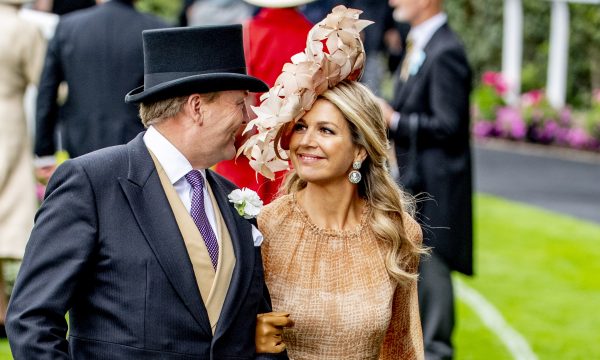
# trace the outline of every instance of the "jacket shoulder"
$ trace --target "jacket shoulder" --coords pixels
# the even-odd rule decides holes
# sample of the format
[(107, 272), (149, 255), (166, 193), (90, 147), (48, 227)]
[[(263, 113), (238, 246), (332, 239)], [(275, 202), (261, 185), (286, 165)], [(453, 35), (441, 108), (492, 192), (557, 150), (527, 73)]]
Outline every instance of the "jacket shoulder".
[(466, 54), (464, 45), (462, 41), (456, 33), (452, 30), (448, 24), (445, 24), (439, 29), (434, 34), (430, 42), (432, 42), (431, 49), (433, 54), (440, 54), (448, 52), (456, 52), (462, 54)]
[(71, 160), (72, 163), (80, 166), (92, 177), (96, 175), (100, 176), (109, 173), (113, 173), (126, 172), (128, 168), (128, 154), (127, 145), (116, 145), (118, 146), (107, 147), (75, 158)]

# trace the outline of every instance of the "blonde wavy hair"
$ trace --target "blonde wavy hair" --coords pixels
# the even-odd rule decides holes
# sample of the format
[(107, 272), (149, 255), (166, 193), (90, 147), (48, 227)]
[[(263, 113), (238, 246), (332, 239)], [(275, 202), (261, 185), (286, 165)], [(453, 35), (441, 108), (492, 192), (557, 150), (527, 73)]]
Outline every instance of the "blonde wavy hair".
[[(353, 144), (365, 148), (368, 155), (361, 167), (362, 181), (358, 184), (360, 196), (366, 199), (372, 209), (370, 223), (378, 239), (386, 244), (388, 249), (385, 261), (386, 268), (390, 276), (401, 284), (407, 285), (416, 280), (418, 276), (414, 267), (420, 255), (427, 252), (420, 244), (409, 239), (403, 225), (403, 218), (407, 214), (414, 215), (415, 209), (414, 198), (400, 188), (393, 179), (388, 170), (388, 153), (389, 143), (387, 137), (387, 127), (376, 99), (369, 89), (356, 81), (343, 81), (336, 86), (328, 90), (319, 97), (327, 100), (336, 105), (348, 122), (351, 131)], [(300, 178), (295, 171), (290, 171), (282, 188), (282, 193), (294, 193), (306, 187), (306, 182)]]

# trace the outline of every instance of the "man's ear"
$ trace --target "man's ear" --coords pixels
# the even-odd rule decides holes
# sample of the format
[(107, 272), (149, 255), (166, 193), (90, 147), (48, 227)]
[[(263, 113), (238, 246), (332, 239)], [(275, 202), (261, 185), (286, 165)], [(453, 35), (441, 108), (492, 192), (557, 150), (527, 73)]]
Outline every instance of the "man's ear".
[(203, 120), (203, 107), (204, 99), (198, 94), (191, 94), (188, 98), (185, 104), (185, 108), (188, 115), (192, 118), (195, 123), (202, 124)]

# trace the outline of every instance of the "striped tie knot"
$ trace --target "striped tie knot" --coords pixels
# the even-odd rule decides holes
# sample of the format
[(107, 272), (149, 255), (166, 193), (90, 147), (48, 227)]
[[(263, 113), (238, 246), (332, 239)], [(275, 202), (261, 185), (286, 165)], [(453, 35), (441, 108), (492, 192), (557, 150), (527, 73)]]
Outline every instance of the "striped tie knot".
[(185, 177), (188, 182), (192, 187), (194, 189), (200, 188), (201, 190), (204, 186), (204, 178), (201, 173), (200, 171), (193, 169), (186, 174)]

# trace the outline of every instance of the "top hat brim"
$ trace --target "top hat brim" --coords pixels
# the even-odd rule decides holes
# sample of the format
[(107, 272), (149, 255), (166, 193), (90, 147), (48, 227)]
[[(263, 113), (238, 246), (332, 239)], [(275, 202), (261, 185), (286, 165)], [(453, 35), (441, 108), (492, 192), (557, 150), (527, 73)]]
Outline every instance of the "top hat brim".
[(204, 93), (233, 90), (247, 90), (251, 92), (265, 92), (270, 89), (264, 82), (257, 78), (245, 74), (227, 73), (213, 73), (209, 74), (203, 74), (184, 77), (161, 83), (147, 89), (143, 85), (129, 92), (125, 97), (125, 102), (129, 103), (152, 102), (169, 98), (180, 96), (190, 95), (196, 93)]

